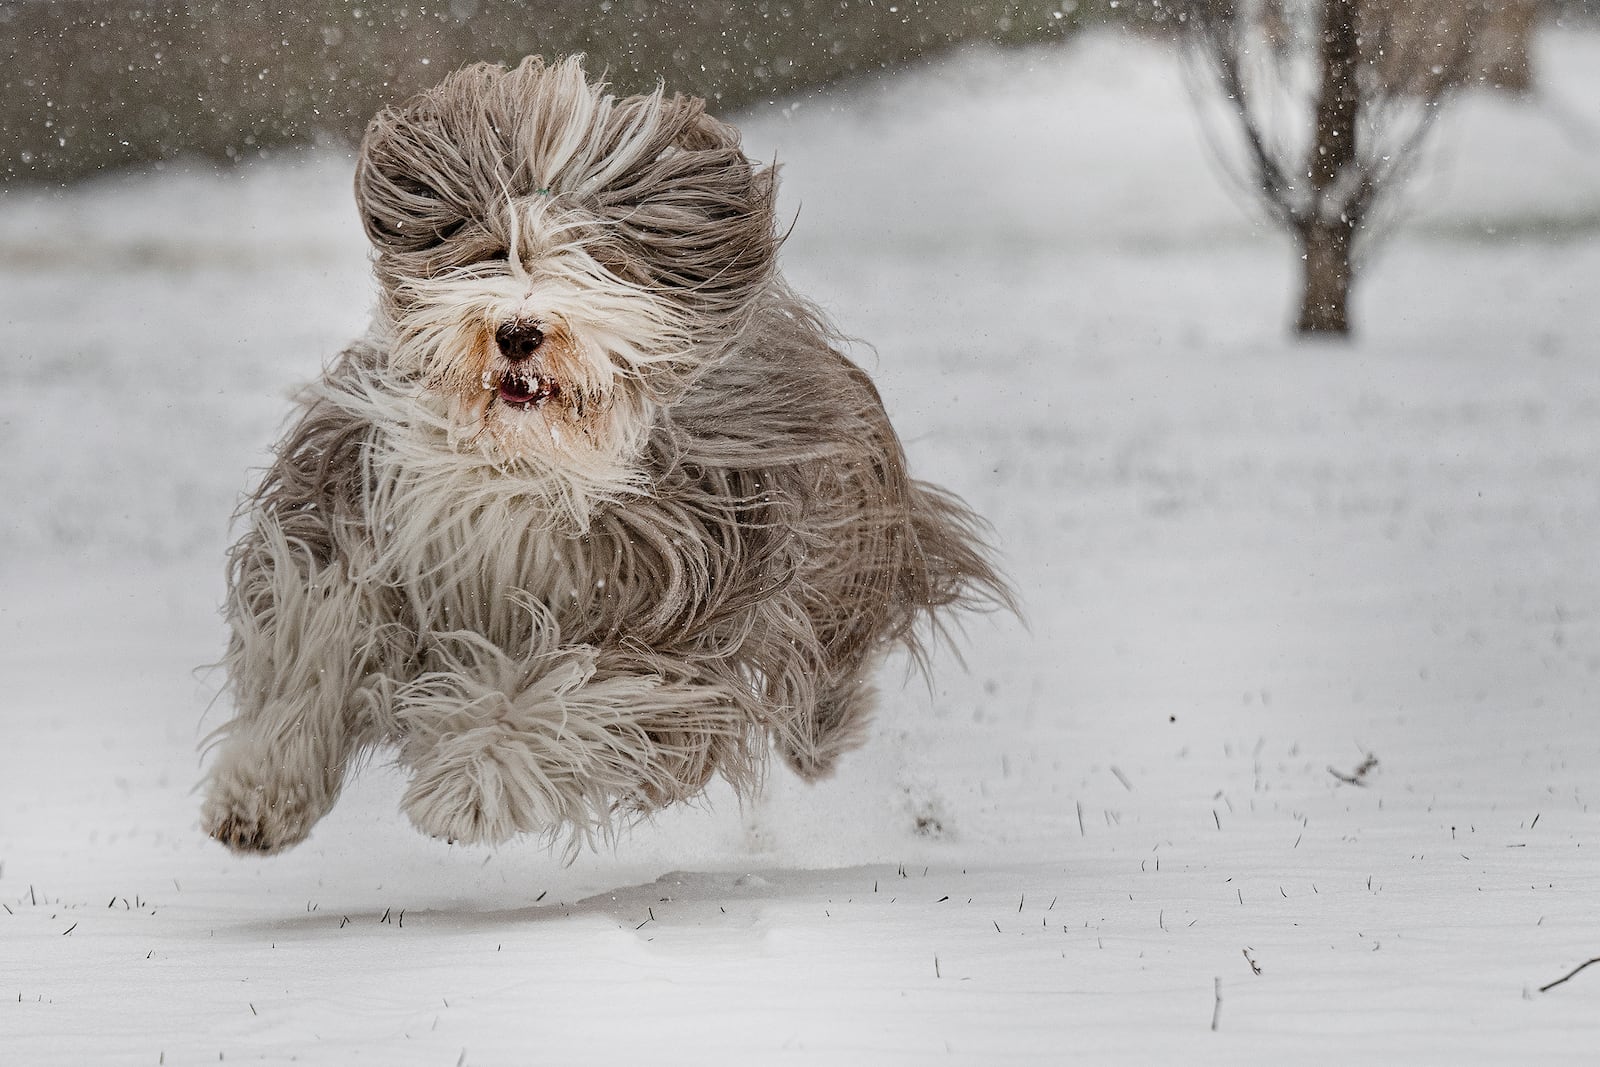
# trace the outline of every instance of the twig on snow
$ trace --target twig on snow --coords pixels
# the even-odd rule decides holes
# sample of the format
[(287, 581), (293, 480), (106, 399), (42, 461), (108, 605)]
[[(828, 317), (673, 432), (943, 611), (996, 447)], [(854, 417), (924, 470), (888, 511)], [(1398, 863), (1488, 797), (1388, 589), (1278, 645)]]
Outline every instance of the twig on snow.
[(1337, 779), (1348, 784), (1359, 786), (1364, 786), (1366, 776), (1379, 765), (1379, 759), (1369, 752), (1351, 774), (1342, 773), (1330, 765), (1327, 770)]
[(1222, 999), (1220, 995), (1220, 989), (1221, 981), (1220, 977), (1214, 977), (1214, 1002), (1212, 1019), (1210, 1028), (1212, 1032), (1216, 1032), (1219, 1026), (1220, 1010)]
[(1543, 993), (1555, 987), (1564, 983), (1592, 965), (1600, 963), (1600, 957), (1594, 957), (1582, 963), (1563, 976), (1539, 988), (1539, 992)]

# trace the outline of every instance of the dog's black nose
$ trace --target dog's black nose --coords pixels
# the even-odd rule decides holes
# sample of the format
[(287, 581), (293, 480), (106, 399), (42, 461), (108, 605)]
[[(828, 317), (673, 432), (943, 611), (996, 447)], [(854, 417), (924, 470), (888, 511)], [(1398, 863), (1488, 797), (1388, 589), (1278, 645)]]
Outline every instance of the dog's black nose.
[(517, 362), (531, 358), (543, 343), (545, 338), (544, 331), (537, 323), (526, 319), (514, 319), (503, 324), (496, 330), (495, 339), (502, 354), (509, 360)]

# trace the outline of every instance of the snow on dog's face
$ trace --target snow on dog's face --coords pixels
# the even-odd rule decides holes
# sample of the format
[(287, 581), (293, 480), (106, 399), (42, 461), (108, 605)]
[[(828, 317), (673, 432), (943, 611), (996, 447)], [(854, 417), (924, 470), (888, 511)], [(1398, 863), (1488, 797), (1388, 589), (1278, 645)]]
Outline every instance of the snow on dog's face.
[(705, 115), (701, 101), (657, 93), (618, 101), (586, 78), (576, 58), (550, 66), (532, 57), (512, 71), (480, 63), (403, 105), (380, 113), (366, 131), (355, 186), (382, 290), (379, 318), (389, 349), (388, 376), (420, 390), (450, 423), (452, 444), (510, 467), (603, 482), (625, 481), (659, 408), (672, 403), (703, 368), (721, 358), (748, 320), (774, 269), (773, 180), (743, 155), (736, 130)]

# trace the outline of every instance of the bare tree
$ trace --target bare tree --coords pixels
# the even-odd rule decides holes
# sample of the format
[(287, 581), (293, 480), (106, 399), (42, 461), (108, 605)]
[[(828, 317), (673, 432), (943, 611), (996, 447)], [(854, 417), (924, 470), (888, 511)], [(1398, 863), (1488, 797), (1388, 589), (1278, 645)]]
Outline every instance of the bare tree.
[(1444, 96), (1470, 77), (1473, 38), (1489, 4), (1482, 0), (1191, 0), (1185, 14), (1197, 52), (1227, 99), (1226, 111), (1243, 140), (1246, 158), (1230, 175), (1297, 243), (1304, 265), (1297, 329), (1303, 334), (1344, 335), (1350, 331), (1349, 300), (1362, 246), (1373, 237), (1375, 210), (1417, 159)]

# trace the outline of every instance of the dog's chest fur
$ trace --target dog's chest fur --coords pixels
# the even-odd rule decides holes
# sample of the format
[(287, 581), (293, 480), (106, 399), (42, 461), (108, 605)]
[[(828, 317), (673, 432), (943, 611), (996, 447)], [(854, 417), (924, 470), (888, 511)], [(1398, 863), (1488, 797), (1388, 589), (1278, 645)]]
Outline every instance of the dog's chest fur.
[(372, 456), (367, 522), (374, 555), (369, 574), (393, 587), (406, 605), (407, 621), (426, 645), (429, 635), (471, 630), (511, 653), (522, 651), (539, 626), (557, 625), (562, 641), (596, 643), (622, 637), (658, 641), (703, 594), (721, 595), (743, 580), (718, 561), (729, 548), (727, 529), (717, 541), (701, 536), (687, 510), (642, 492), (620, 501), (598, 496), (591, 504), (587, 527), (576, 530), (570, 516), (571, 483), (555, 487), (532, 471), (507, 471), (445, 447), (418, 448), (418, 441), (381, 440)]
[(505, 646), (524, 638), (528, 630), (530, 602), (545, 606), (564, 630), (583, 631), (582, 619), (595, 615), (595, 603), (606, 596), (607, 577), (597, 573), (592, 558), (596, 550), (594, 534), (568, 532), (557, 520), (541, 487), (528, 477), (446, 457), (435, 463), (381, 466), (370, 520), (379, 572), (405, 596), (419, 631), (440, 633), (469, 629)]

